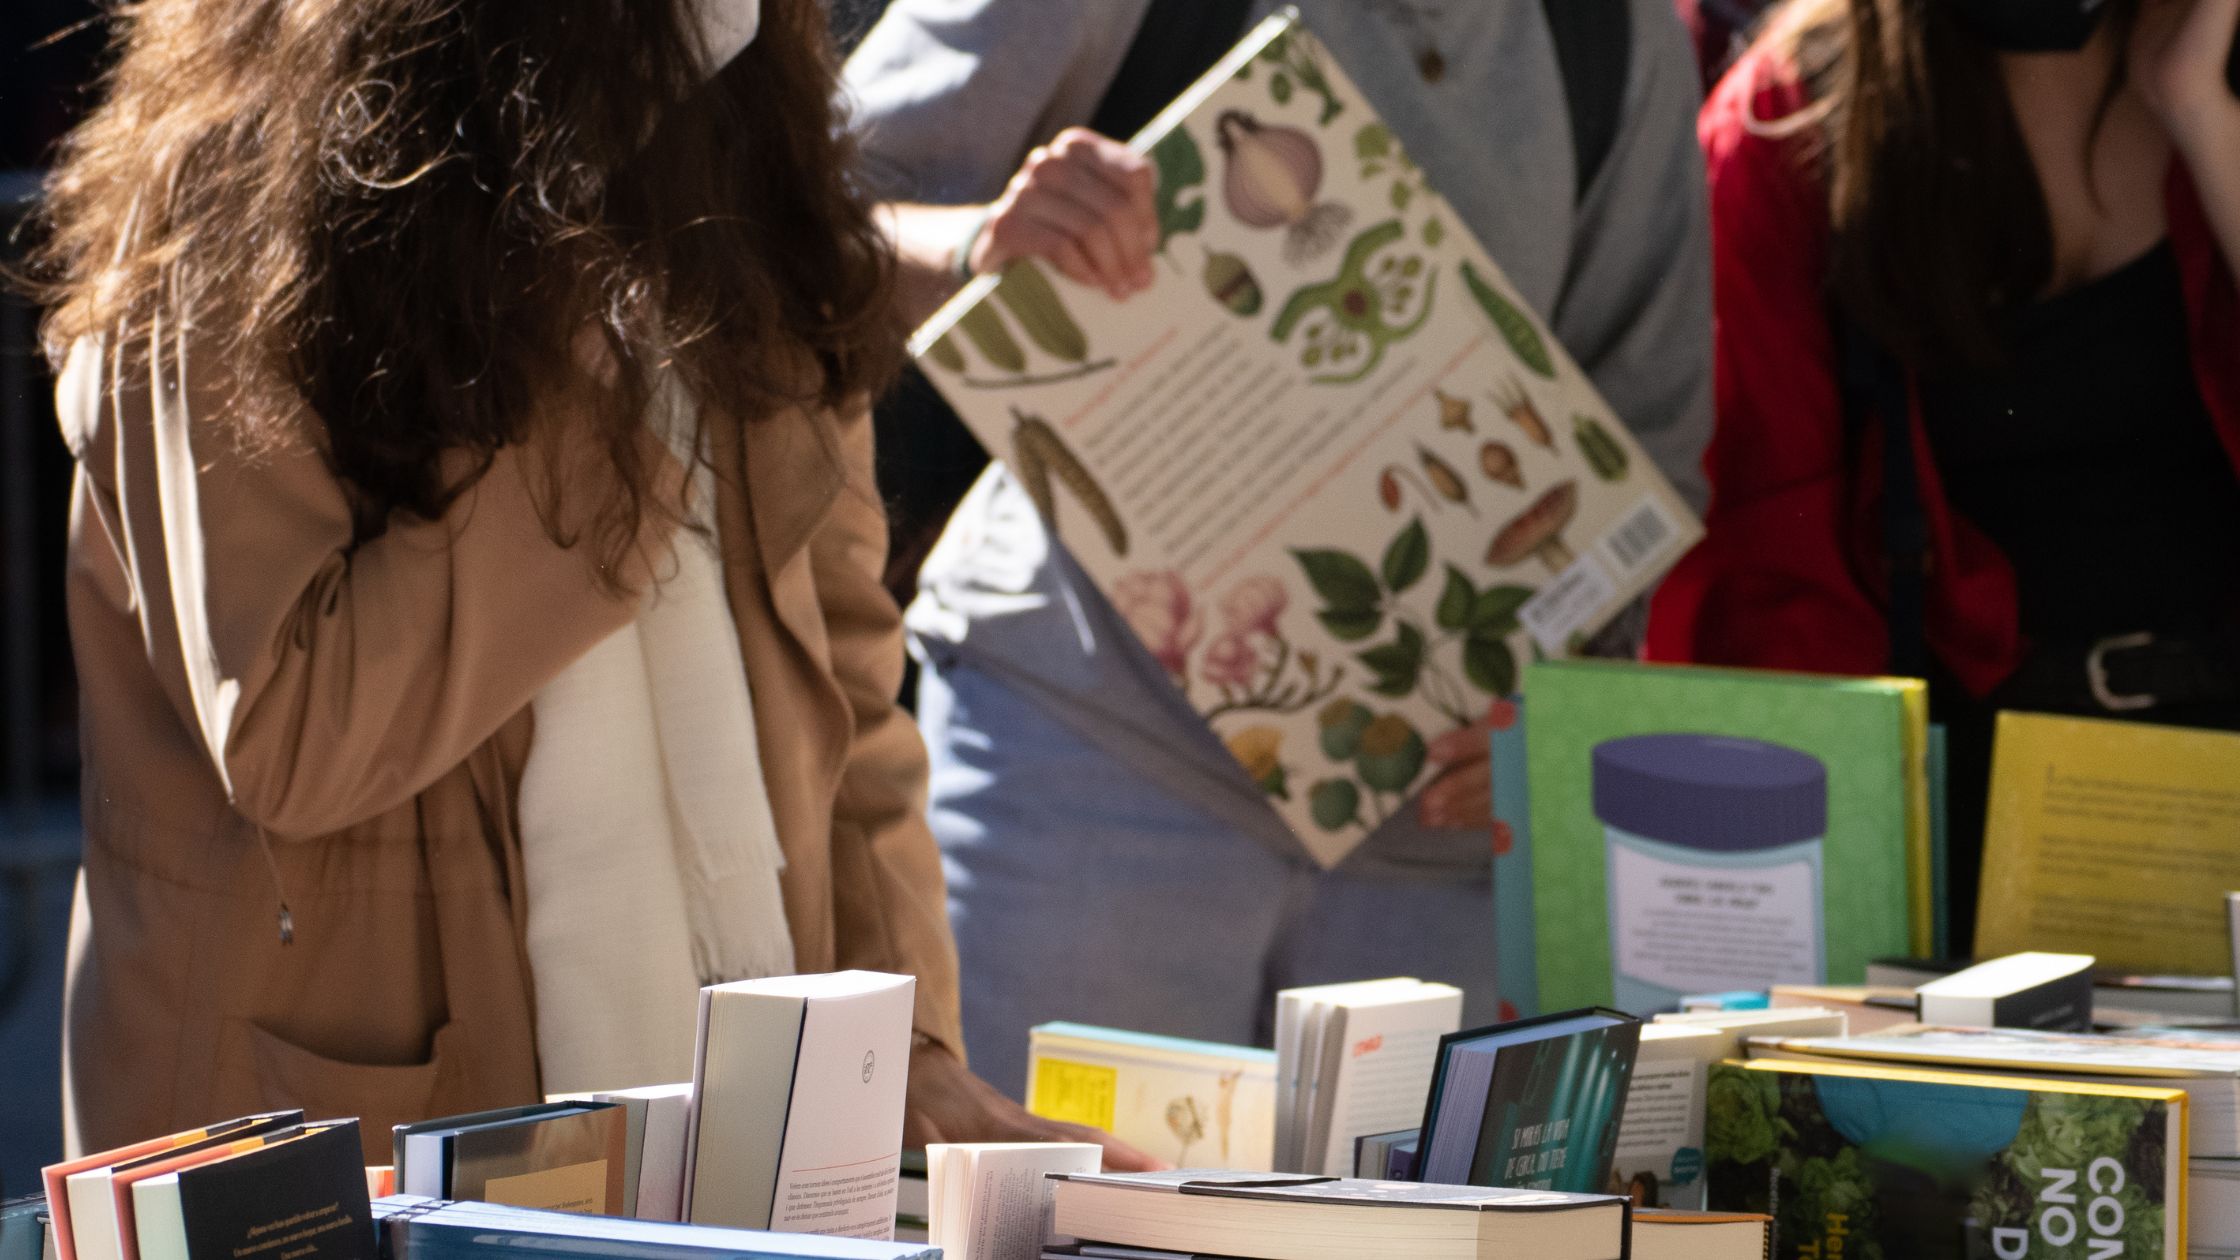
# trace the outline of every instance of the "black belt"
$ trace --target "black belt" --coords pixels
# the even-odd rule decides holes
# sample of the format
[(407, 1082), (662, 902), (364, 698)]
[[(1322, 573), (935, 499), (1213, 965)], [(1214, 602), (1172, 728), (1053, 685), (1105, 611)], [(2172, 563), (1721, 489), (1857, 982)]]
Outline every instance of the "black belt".
[(2055, 641), (2036, 645), (2023, 664), (1993, 695), (2002, 706), (2077, 713), (2136, 714), (2154, 710), (2240, 703), (2240, 630), (2211, 635), (2140, 631), (2091, 640)]

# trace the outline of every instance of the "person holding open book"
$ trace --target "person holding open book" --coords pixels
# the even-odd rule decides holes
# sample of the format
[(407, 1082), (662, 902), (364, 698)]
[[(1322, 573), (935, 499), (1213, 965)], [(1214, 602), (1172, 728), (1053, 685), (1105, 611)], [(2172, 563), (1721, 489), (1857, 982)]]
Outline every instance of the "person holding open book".
[[(918, 711), (934, 760), (931, 814), (947, 860), (975, 1060), (998, 1086), (1023, 1087), (1028, 1027), (1058, 1017), (1233, 1043), (1265, 1041), (1277, 989), (1405, 973), (1459, 984), (1471, 998), (1465, 1024), (1494, 1019), (1486, 728), (1463, 728), (1432, 744), (1447, 772), (1330, 872), (1315, 866), (1234, 759), (1169, 681), (1158, 654), (1187, 647), (1194, 620), (1159, 588), (1102, 596), (1047, 531), (1019, 486), (996, 470), (965, 500), (927, 563), (908, 619), (923, 668)], [(1669, 0), (1510, 0), (1494, 5), (1304, 0), (1302, 18), (1573, 354), (1671, 480), (1700, 503), (1699, 455), (1708, 430), (1708, 283), (1699, 155), (1687, 125), (1699, 95), (1694, 64)], [(1276, 5), (1196, 0), (896, 0), (852, 56), (845, 75), (887, 223), (902, 249), (911, 316), (921, 319), (965, 278), (1031, 255), (1124, 301), (1144, 287), (1158, 239), (1150, 168), (1122, 144)], [(1273, 614), (1250, 593), (1202, 615), (1246, 624)]]
[(698, 986), (745, 977), (858, 967), (918, 978), (908, 1120), (911, 1141), (1079, 1136), (1029, 1115), (965, 1071), (939, 862), (922, 814), (925, 759), (918, 734), (893, 702), (903, 664), (899, 615), (876, 578), (884, 543), (864, 402), (894, 361), (888, 250), (850, 187), (849, 154), (832, 124), (835, 61), (816, 0), (489, 4), (442, 0), (147, 0), (116, 12), (119, 55), (102, 105), (70, 139), (51, 182), (39, 259), (63, 432), (76, 458), (68, 595), (83, 698), (86, 852), (70, 957), (67, 1064), (70, 1145), (99, 1148), (262, 1107), (356, 1116), (378, 1163), (395, 1122), (691, 1077)]
[(1714, 490), (1706, 540), (1669, 576), (1653, 607), (1648, 646), (1657, 658), (1857, 673), (1927, 673), (1938, 713), (1951, 727), (1953, 927), (1961, 950), (1972, 938), (1993, 717), (2000, 707), (2240, 729), (2240, 68), (2233, 64), (2240, 0), (1791, 0), (1706, 106), (1699, 125), (1710, 162), (1718, 304), (1719, 423), (1707, 462)]

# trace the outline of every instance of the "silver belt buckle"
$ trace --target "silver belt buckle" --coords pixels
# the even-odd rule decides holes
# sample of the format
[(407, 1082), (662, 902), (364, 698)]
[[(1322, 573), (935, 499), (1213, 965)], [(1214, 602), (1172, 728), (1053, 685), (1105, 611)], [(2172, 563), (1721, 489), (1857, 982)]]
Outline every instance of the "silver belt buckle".
[(2105, 658), (2108, 654), (2148, 646), (2155, 641), (2151, 632), (2136, 632), (2100, 639), (2089, 651), (2085, 665), (2089, 690), (2096, 703), (2108, 712), (2127, 712), (2153, 708), (2159, 701), (2151, 694), (2122, 695), (2111, 691)]

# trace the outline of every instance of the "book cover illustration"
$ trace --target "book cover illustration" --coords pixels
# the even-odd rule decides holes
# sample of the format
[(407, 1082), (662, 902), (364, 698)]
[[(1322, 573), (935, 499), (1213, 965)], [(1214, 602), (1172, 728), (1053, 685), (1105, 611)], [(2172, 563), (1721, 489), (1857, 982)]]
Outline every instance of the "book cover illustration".
[(1793, 1260), (1846, 1256), (1854, 1260), (2139, 1260), (2183, 1256), (2185, 1155), (2182, 1093), (1761, 1061), (1713, 1066), (1708, 1085), (1707, 1140), (1709, 1200), (1713, 1210), (1767, 1212), (1776, 1218), (1775, 1256)]
[(1103, 1130), (1179, 1166), (1264, 1170), (1272, 1165), (1276, 1066), (1274, 1052), (1057, 1022), (1031, 1030), (1027, 1104), (1031, 1114)]
[(1468, 1181), (1472, 1185), (1576, 1193), (1605, 1192), (1611, 1176), (1641, 1025), (1625, 1022), (1571, 1036), (1504, 1047), (1496, 1059), (1485, 1116)]
[(1515, 692), (1521, 661), (1569, 650), (1649, 586), (1700, 536), (1700, 528), (1578, 368), (1459, 221), (1342, 69), (1293, 16), (1272, 17), (1137, 140), (1156, 168), (1162, 238), (1153, 288), (1121, 304), (1025, 261), (967, 287), (912, 343), (930, 378), (1020, 486), (1317, 861), (1332, 866), (1410, 797), (1426, 772), (1426, 742)]
[[(1922, 938), (1931, 929), (1925, 704), (1920, 683), (1597, 661), (1535, 663), (1528, 671), (1525, 750), (1530, 800), (1530, 909), (1530, 928), (1503, 926), (1504, 954), (1530, 940), (1534, 997), (1543, 1005), (1608, 1004), (1640, 1014), (1675, 1009), (1686, 994), (1798, 984), (1858, 983), (1870, 960)], [(1526, 966), (1514, 957), (1502, 963), (1506, 975)]]

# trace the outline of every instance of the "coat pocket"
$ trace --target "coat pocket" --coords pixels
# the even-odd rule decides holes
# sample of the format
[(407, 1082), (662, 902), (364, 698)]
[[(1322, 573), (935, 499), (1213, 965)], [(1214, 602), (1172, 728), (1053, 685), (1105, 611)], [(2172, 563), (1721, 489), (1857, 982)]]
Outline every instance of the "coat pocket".
[(428, 1119), (437, 1100), (457, 1093), (448, 1085), (457, 1057), (450, 1051), (457, 1023), (444, 1023), (433, 1035), (425, 1061), (406, 1064), (368, 1064), (337, 1059), (313, 1051), (253, 1021), (245, 1027), (265, 1108), (301, 1107), (309, 1120), (357, 1117), (369, 1162), (387, 1163), (393, 1126)]

